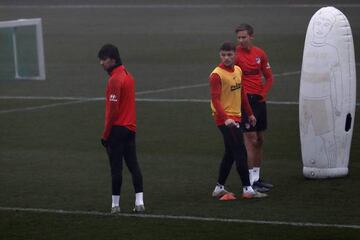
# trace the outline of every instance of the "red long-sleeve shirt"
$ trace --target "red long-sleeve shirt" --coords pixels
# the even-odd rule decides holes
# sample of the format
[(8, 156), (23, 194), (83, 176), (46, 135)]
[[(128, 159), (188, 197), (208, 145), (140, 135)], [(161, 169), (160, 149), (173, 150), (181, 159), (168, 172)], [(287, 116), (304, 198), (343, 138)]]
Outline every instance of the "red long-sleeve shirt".
[[(220, 99), (222, 91), (222, 86), (221, 79), (219, 75), (215, 73), (212, 73), (209, 78), (210, 86), (211, 100), (215, 109), (216, 109), (216, 115), (214, 115), (215, 121), (218, 126), (224, 124), (226, 119), (230, 118), (236, 121), (241, 122), (241, 117), (234, 116), (230, 115), (227, 115), (221, 103)], [(241, 108), (243, 108), (248, 115), (248, 116), (253, 115), (253, 113), (250, 105), (244, 91), (244, 89), (242, 86), (241, 91)], [(230, 68), (225, 66), (224, 64), (220, 64), (219, 67), (225, 70), (230, 72), (234, 72), (234, 67)]]
[(134, 80), (131, 74), (122, 65), (113, 69), (110, 74), (110, 78), (108, 80), (106, 88), (106, 97), (105, 120), (105, 124), (102, 138), (106, 140), (109, 138), (110, 133), (112, 126), (123, 126), (134, 132), (136, 131), (136, 122), (135, 99), (135, 87)]
[[(273, 77), (271, 67), (269, 63), (268, 58), (265, 52), (261, 49), (253, 45), (250, 49), (244, 49), (237, 45), (236, 52), (235, 64), (241, 68), (243, 72), (243, 85), (247, 93), (252, 94), (257, 94), (263, 96), (264, 99), (267, 93), (271, 87), (273, 83)], [(263, 83), (262, 78), (263, 74), (265, 78), (265, 83)]]

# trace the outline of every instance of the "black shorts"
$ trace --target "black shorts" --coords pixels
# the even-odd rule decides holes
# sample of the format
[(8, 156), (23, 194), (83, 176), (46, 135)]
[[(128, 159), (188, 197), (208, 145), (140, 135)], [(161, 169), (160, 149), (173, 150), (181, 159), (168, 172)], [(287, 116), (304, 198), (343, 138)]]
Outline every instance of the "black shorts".
[(243, 132), (256, 132), (265, 131), (267, 128), (267, 112), (266, 103), (265, 101), (261, 101), (262, 97), (260, 95), (254, 94), (247, 94), (249, 102), (252, 108), (252, 110), (257, 121), (255, 126), (253, 126), (249, 123), (247, 114), (243, 110), (242, 113), (242, 120)]

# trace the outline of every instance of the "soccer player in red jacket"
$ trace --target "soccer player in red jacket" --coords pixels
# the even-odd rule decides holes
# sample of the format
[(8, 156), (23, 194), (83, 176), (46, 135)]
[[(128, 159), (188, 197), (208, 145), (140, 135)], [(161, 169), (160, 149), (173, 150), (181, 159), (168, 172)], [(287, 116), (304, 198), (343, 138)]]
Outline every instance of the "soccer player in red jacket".
[(106, 149), (110, 162), (112, 185), (112, 204), (111, 213), (115, 214), (120, 212), (120, 196), (122, 181), (122, 176), (123, 160), (125, 160), (127, 166), (132, 176), (133, 185), (135, 190), (135, 205), (134, 212), (141, 212), (145, 211), (143, 196), (143, 183), (141, 171), (137, 160), (135, 143), (136, 127), (135, 96), (135, 91), (134, 80), (131, 74), (125, 68), (122, 64), (117, 46), (107, 44), (102, 47), (98, 53), (98, 57), (103, 68), (110, 76), (107, 82), (106, 93), (105, 125), (101, 141), (102, 144)]
[(211, 95), (211, 104), (212, 114), (216, 124), (222, 134), (225, 147), (225, 152), (222, 160), (220, 164), (218, 180), (212, 195), (214, 197), (221, 197), (226, 194), (234, 195), (225, 190), (224, 185), (234, 162), (243, 185), (243, 198), (255, 198), (266, 197), (266, 194), (257, 192), (253, 190), (250, 184), (249, 174), (246, 156), (246, 150), (244, 145), (242, 129), (240, 125), (243, 118), (241, 111), (242, 108), (248, 113), (248, 120), (252, 125), (256, 125), (256, 119), (253, 114), (251, 108), (243, 91), (242, 82), (242, 74), (241, 70), (238, 66), (234, 66), (235, 52), (235, 45), (229, 42), (225, 42), (220, 49), (220, 56), (221, 62), (212, 72), (209, 78)]
[[(272, 184), (264, 182), (260, 177), (260, 168), (263, 155), (262, 149), (264, 140), (264, 132), (267, 126), (266, 96), (273, 83), (273, 77), (271, 68), (266, 53), (252, 43), (254, 31), (251, 25), (245, 24), (241, 24), (235, 31), (239, 43), (236, 49), (236, 57), (235, 64), (241, 68), (243, 72), (243, 85), (249, 101), (257, 121), (256, 126), (252, 126), (245, 118), (244, 125), (244, 138), (248, 156), (248, 161), (251, 183), (254, 189), (260, 192), (268, 192), (273, 186)], [(263, 75), (265, 78), (265, 83), (262, 79)]]

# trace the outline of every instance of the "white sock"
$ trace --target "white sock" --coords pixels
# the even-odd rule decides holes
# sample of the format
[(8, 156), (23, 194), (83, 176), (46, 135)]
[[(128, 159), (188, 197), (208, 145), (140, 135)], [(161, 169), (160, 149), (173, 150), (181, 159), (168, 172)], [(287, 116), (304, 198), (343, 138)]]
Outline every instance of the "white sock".
[(244, 186), (243, 189), (243, 193), (255, 193), (255, 192), (251, 186)]
[(253, 174), (253, 169), (249, 169), (249, 175), (250, 185), (253, 185), (254, 180), (252, 179), (254, 179)]
[(136, 197), (135, 204), (136, 206), (140, 205), (144, 205), (143, 198), (143, 192), (138, 192), (140, 193), (136, 193), (135, 196)]
[(260, 167), (254, 167), (253, 170), (252, 174), (253, 176), (253, 182), (255, 182), (259, 180), (260, 172)]
[(119, 206), (120, 199), (120, 195), (112, 195), (112, 207), (116, 207)]

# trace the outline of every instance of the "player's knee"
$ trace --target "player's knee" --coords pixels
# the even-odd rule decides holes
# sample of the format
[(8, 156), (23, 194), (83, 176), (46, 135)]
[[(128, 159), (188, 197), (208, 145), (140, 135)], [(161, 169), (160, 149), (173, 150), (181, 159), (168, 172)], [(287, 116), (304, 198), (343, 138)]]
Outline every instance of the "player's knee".
[(263, 141), (262, 141), (258, 138), (255, 136), (251, 136), (253, 137), (248, 138), (248, 142), (254, 147), (256, 148), (261, 146)]
[(256, 142), (256, 146), (258, 147), (262, 147), (263, 143), (264, 143), (264, 139), (260, 137), (261, 138), (257, 138)]

